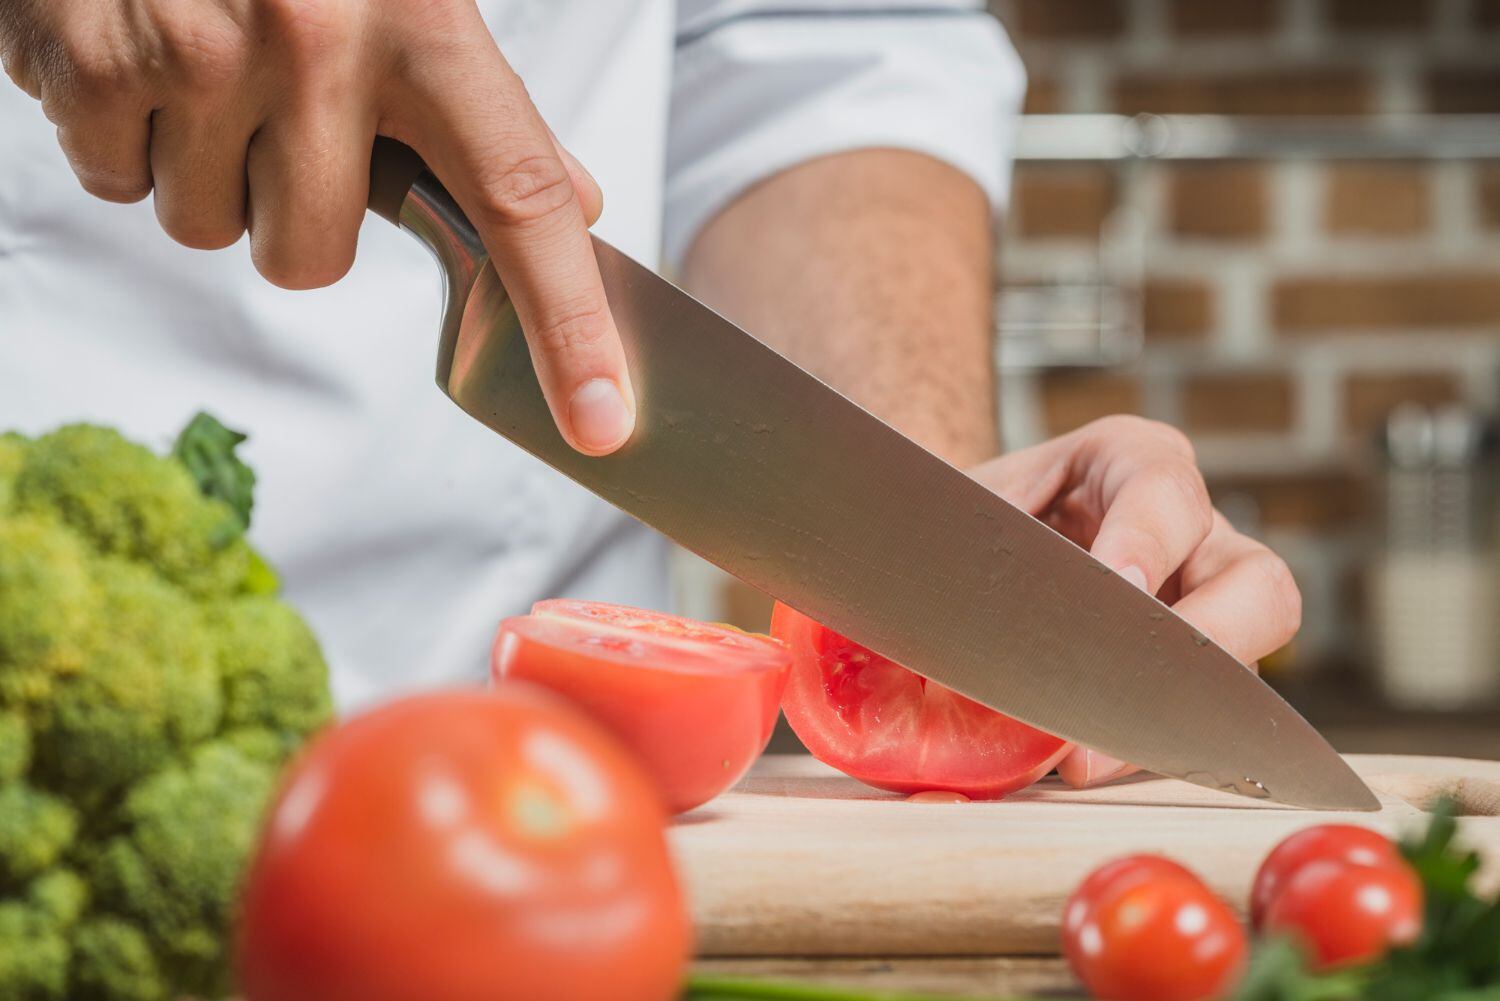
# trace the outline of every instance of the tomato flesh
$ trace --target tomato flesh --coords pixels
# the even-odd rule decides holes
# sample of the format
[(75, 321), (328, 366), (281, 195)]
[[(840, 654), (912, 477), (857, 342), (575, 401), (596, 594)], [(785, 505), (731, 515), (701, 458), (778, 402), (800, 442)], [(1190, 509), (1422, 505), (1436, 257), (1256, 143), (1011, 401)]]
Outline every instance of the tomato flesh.
[(1065, 906), (1062, 934), (1064, 954), (1074, 972), (1094, 996), (1119, 1001), (1208, 1001), (1226, 996), (1240, 980), (1248, 954), (1247, 936), (1230, 909), (1191, 872), (1159, 856), (1134, 856), (1101, 866), (1073, 892)]
[(501, 996), (540, 1001), (656, 1001), (675, 996), (690, 952), (691, 928), (665, 840), (666, 818), (648, 778), (625, 748), (577, 710), (532, 685), (510, 684), (494, 692), (444, 693), (403, 700), (346, 721), (315, 740), (294, 765), (270, 814), (242, 896), (237, 958), (241, 995), (249, 1001), (486, 1001)]
[(1342, 824), (1325, 824), (1303, 829), (1285, 838), (1267, 856), (1258, 870), (1252, 887), (1251, 898), (1252, 925), (1260, 929), (1269, 906), (1296, 871), (1311, 862), (1319, 860), (1334, 860), (1372, 866), (1404, 867), (1406, 863), (1393, 843), (1379, 832), (1361, 826)]
[(1263, 918), (1263, 933), (1289, 935), (1304, 943), (1315, 967), (1324, 969), (1367, 962), (1377, 959), (1392, 947), (1412, 943), (1421, 931), (1423, 896), (1421, 883), (1409, 865), (1364, 865), (1337, 859), (1315, 859), (1295, 870), (1268, 906)]
[(790, 725), (814, 757), (875, 788), (903, 793), (942, 790), (960, 793), (974, 799), (998, 799), (1045, 776), (1066, 755), (1071, 745), (992, 710), (924, 678), (825, 627), (779, 602), (772, 616), (772, 634), (786, 645), (793, 665), (781, 706)]
[(790, 665), (785, 648), (770, 638), (667, 614), (593, 602), (556, 600), (538, 602), (531, 615), (508, 619), (499, 628), (492, 654), (492, 679), (521, 679), (545, 686), (583, 708), (633, 750), (654, 777), (670, 813), (683, 813), (711, 800), (740, 779), (764, 749), (772, 734)]

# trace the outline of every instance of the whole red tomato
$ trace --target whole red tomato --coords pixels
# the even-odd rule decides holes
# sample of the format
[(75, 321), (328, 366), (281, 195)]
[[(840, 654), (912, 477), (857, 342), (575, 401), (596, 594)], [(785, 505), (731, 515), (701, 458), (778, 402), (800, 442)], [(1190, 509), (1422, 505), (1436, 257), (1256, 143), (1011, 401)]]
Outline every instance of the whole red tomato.
[(246, 1001), (599, 1001), (665, 1001), (676, 996), (690, 944), (690, 927), (664, 839), (665, 820), (657, 794), (633, 758), (593, 723), (543, 690), (512, 683), (496, 691), (429, 695), (401, 701), (345, 722), (316, 740), (295, 765), (269, 816), (244, 889), (237, 962)]
[(1263, 932), (1287, 934), (1303, 942), (1316, 968), (1325, 968), (1355, 964), (1379, 958), (1391, 947), (1413, 942), (1421, 930), (1423, 895), (1419, 879), (1408, 865), (1364, 865), (1336, 859), (1312, 860), (1295, 871), (1268, 906), (1263, 919)]
[(1250, 902), (1252, 925), (1260, 929), (1270, 904), (1297, 870), (1312, 861), (1325, 860), (1345, 861), (1361, 865), (1400, 868), (1406, 865), (1393, 843), (1379, 832), (1363, 827), (1344, 824), (1327, 824), (1306, 828), (1287, 837), (1270, 852), (1258, 870), (1252, 888)]
[(1243, 970), (1248, 950), (1247, 937), (1231, 910), (1189, 871), (1165, 858), (1146, 855), (1118, 860), (1098, 869), (1075, 890), (1064, 907), (1063, 948), (1071, 967), (1092, 995), (1114, 1001), (1204, 1001), (1223, 997), (1234, 988)]
[(595, 602), (552, 600), (538, 602), (530, 615), (505, 620), (498, 631), (492, 653), (492, 677), (498, 682), (508, 678), (536, 682), (562, 695), (603, 724), (637, 754), (661, 790), (670, 813), (681, 813), (711, 800), (741, 778), (764, 749), (773, 732), (790, 664), (785, 648), (768, 637), (663, 613)]

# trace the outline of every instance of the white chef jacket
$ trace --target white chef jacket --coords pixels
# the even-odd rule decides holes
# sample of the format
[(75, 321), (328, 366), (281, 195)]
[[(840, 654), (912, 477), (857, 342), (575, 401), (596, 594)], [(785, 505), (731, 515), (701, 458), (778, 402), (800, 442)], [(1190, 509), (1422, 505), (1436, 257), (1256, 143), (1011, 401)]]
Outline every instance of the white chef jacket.
[[(158, 229), (150, 203), (122, 207), (91, 199), (76, 183), (37, 104), (16, 88), (0, 84), (0, 428), (35, 433), (74, 419), (104, 422), (159, 447), (200, 407), (252, 435), (243, 453), (260, 473), (252, 537), (283, 573), (288, 596), (312, 621), (330, 658), (336, 699), (345, 710), (413, 689), (482, 680), (495, 623), (545, 596), (567, 595), (663, 608), (668, 601), (665, 541), (462, 414), (433, 384), (440, 279), (419, 244), (373, 216), (367, 220), (353, 272), (332, 288), (309, 292), (281, 291), (257, 277), (245, 242), (213, 254), (179, 247)], [(556, 134), (596, 176), (606, 197), (598, 233), (647, 264), (676, 262), (702, 225), (741, 190), (787, 166), (829, 152), (868, 147), (914, 148), (954, 164), (978, 180), (998, 205), (1007, 189), (1007, 151), (1025, 80), (1019, 61), (995, 21), (964, 0), (479, 0), (487, 23)]]

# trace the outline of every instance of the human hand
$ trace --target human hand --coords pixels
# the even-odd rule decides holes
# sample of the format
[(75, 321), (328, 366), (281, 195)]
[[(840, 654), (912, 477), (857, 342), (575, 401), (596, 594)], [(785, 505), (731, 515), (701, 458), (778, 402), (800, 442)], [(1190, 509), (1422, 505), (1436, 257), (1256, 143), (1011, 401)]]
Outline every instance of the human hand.
[[(975, 479), (1060, 532), (1136, 585), (1156, 595), (1199, 630), (1253, 670), (1257, 660), (1282, 646), (1298, 631), (1301, 615), (1301, 595), (1284, 561), (1265, 546), (1236, 531), (1212, 505), (1188, 438), (1170, 426), (1127, 415), (1102, 419), (1053, 440), (990, 460), (970, 471)], [(1076, 787), (1096, 785), (1131, 773), (1137, 769), (1091, 749), (1078, 747), (1058, 766), (1059, 775)]]
[(0, 3), (0, 59), (11, 78), (37, 100), (57, 128), (59, 143), (85, 189), (106, 200), (134, 203), (154, 190), (156, 212), (164, 231), (186, 246), (211, 250), (231, 245), (248, 229), (255, 266), (269, 281), (289, 289), (314, 288), (334, 283), (350, 269), (367, 202), (371, 148), (377, 133), (405, 142), (420, 154), (477, 227), (525, 329), (543, 390), (563, 436), (581, 452), (604, 455), (625, 442), (635, 425), (634, 395), (587, 231), (603, 207), (598, 184), (554, 138), (469, 0), (155, 0), (5, 0)]

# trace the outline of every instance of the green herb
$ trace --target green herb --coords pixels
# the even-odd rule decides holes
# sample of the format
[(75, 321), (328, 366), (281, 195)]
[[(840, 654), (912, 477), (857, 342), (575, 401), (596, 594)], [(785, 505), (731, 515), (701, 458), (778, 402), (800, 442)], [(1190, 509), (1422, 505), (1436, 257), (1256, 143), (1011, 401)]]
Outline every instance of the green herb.
[(237, 446), (247, 440), (247, 435), (226, 427), (208, 413), (199, 412), (178, 436), (172, 454), (191, 474), (204, 495), (224, 502), (234, 514), (241, 532), (249, 528), (256, 474), (234, 454)]

